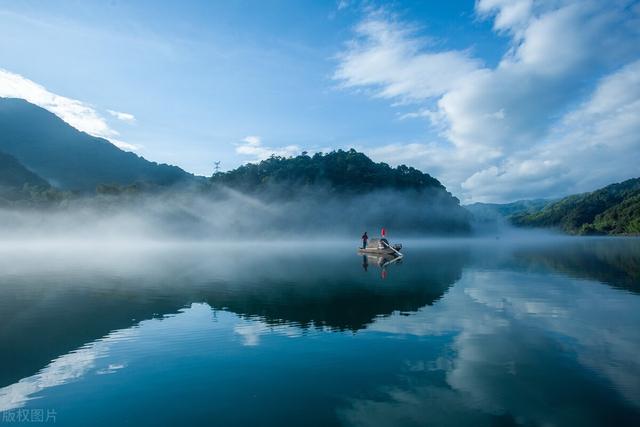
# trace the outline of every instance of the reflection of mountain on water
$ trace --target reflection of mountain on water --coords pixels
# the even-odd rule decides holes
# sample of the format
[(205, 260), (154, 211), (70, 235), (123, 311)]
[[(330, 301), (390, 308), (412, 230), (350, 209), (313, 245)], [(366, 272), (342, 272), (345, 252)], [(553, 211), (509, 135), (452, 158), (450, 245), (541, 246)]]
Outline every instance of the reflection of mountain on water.
[(0, 364), (3, 368), (0, 372), (0, 387), (32, 374), (55, 358), (106, 335), (113, 330), (129, 328), (138, 321), (162, 314), (175, 312), (188, 301), (175, 298), (157, 298), (144, 294), (145, 289), (135, 287), (127, 292), (126, 284), (104, 277), (105, 283), (112, 285), (112, 290), (102, 286), (88, 287), (78, 278), (65, 283), (55, 279), (51, 280), (43, 279), (36, 283), (21, 279), (13, 281), (10, 287), (0, 279), (0, 298), (4, 307), (0, 312)]
[(600, 281), (617, 288), (624, 289), (636, 293), (640, 293), (640, 239), (634, 238), (579, 238), (560, 245), (527, 248), (516, 251), (515, 256), (520, 259), (534, 264), (538, 264), (573, 277)]
[(5, 369), (0, 370), (0, 387), (32, 374), (55, 358), (118, 329), (126, 329), (144, 319), (172, 313), (193, 302), (205, 302), (217, 309), (226, 309), (248, 317), (259, 317), (269, 323), (289, 323), (302, 327), (323, 326), (341, 330), (359, 330), (378, 317), (397, 311), (414, 311), (437, 300), (460, 276), (465, 257), (460, 251), (438, 252), (415, 260), (414, 264), (395, 268), (387, 281), (380, 280), (374, 268), (367, 273), (362, 270), (360, 258), (349, 252), (318, 252), (301, 255), (297, 252), (285, 252), (249, 255), (246, 250), (226, 257), (190, 250), (152, 255), (139, 260), (139, 254), (125, 261), (105, 259), (102, 265), (84, 265), (86, 259), (78, 258), (59, 260), (4, 260), (1, 265), (0, 288), (0, 363)]
[(270, 268), (276, 269), (258, 280), (226, 283), (210, 287), (206, 300), (212, 307), (228, 309), (240, 315), (258, 317), (269, 323), (292, 323), (301, 327), (327, 327), (338, 330), (358, 330), (364, 328), (377, 317), (389, 315), (395, 311), (410, 312), (431, 304), (442, 296), (460, 277), (465, 257), (462, 253), (450, 251), (433, 251), (412, 264), (410, 259), (406, 263), (411, 265), (395, 265), (386, 282), (378, 279), (377, 266), (372, 266), (367, 273), (361, 270), (357, 256), (337, 263), (324, 263), (321, 258), (315, 262), (298, 265), (276, 264)]

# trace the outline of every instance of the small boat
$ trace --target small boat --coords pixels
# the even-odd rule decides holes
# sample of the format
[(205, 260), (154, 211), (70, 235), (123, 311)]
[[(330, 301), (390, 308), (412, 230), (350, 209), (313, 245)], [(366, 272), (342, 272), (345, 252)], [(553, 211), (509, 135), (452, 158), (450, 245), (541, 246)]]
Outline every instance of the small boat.
[(386, 238), (376, 239), (369, 239), (366, 248), (359, 248), (358, 251), (361, 254), (367, 254), (388, 255), (396, 257), (400, 257), (403, 256), (401, 252), (402, 246), (401, 244), (395, 244), (391, 245)]

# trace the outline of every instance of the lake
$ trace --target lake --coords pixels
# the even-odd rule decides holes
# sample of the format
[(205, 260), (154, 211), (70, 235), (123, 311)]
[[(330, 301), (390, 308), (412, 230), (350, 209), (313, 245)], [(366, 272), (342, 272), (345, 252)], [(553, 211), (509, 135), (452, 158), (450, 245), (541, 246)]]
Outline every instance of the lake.
[(405, 258), (394, 263), (355, 254), (356, 243), (338, 243), (138, 244), (105, 243), (97, 248), (80, 242), (2, 245), (0, 256), (0, 425), (35, 424), (110, 426), (116, 425), (317, 426), (460, 426), (640, 426), (640, 238), (552, 238), (530, 239), (496, 239), (404, 240)]

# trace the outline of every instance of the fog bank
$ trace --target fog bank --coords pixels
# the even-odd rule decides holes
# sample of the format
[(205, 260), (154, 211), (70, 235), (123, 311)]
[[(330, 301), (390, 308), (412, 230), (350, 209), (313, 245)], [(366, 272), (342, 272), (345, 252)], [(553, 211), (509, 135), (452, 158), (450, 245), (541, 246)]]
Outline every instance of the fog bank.
[(71, 240), (181, 241), (250, 239), (358, 238), (366, 229), (373, 235), (383, 226), (397, 234), (423, 236), (432, 235), (446, 236), (469, 234), (468, 214), (458, 206), (439, 199), (437, 194), (409, 192), (378, 191), (360, 195), (336, 195), (327, 190), (316, 191), (312, 194), (299, 194), (286, 198), (269, 194), (253, 197), (223, 187), (216, 191), (182, 190), (176, 188), (158, 192), (114, 195), (102, 194), (92, 197), (78, 197), (46, 208), (24, 207), (0, 208), (0, 240), (11, 241), (60, 239)]

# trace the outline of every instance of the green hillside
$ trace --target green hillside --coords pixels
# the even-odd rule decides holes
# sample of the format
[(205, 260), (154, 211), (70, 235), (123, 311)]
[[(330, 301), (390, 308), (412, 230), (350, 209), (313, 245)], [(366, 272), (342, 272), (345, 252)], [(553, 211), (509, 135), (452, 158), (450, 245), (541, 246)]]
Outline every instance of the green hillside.
[(149, 182), (161, 185), (168, 185), (194, 177), (177, 167), (151, 162), (133, 153), (123, 151), (104, 139), (91, 136), (74, 128), (50, 112), (22, 99), (0, 98), (0, 150), (14, 157), (22, 164), (57, 188), (69, 190), (94, 191), (98, 184), (130, 184), (136, 182)]
[[(247, 164), (229, 172), (216, 174), (211, 178), (212, 182), (222, 184), (240, 190), (252, 192), (260, 192), (276, 185), (286, 184), (289, 188), (293, 187), (299, 189), (312, 187), (325, 186), (338, 193), (364, 193), (382, 189), (405, 190), (416, 190), (421, 191), (430, 189), (447, 194), (444, 186), (436, 179), (414, 168), (403, 165), (393, 168), (384, 163), (375, 163), (364, 154), (352, 149), (347, 151), (339, 150), (327, 154), (317, 153), (312, 156), (304, 154), (299, 156), (287, 158), (275, 156), (258, 163)], [(449, 195), (452, 203), (457, 203), (457, 199)]]
[(512, 223), (519, 226), (557, 228), (572, 234), (640, 234), (640, 178), (634, 178), (621, 183), (613, 184), (592, 192), (570, 196), (550, 204), (538, 212), (517, 214), (511, 217)]
[(301, 226), (334, 228), (347, 225), (353, 229), (371, 230), (383, 226), (405, 231), (437, 233), (467, 233), (470, 228), (470, 215), (437, 179), (414, 168), (402, 165), (394, 168), (384, 163), (376, 163), (364, 154), (352, 149), (347, 151), (339, 150), (324, 154), (318, 153), (311, 156), (304, 154), (288, 158), (275, 156), (255, 164), (248, 164), (228, 172), (215, 174), (211, 179), (212, 188), (228, 188), (256, 198), (267, 204), (289, 207), (291, 213), (285, 220), (289, 223), (297, 222)]

